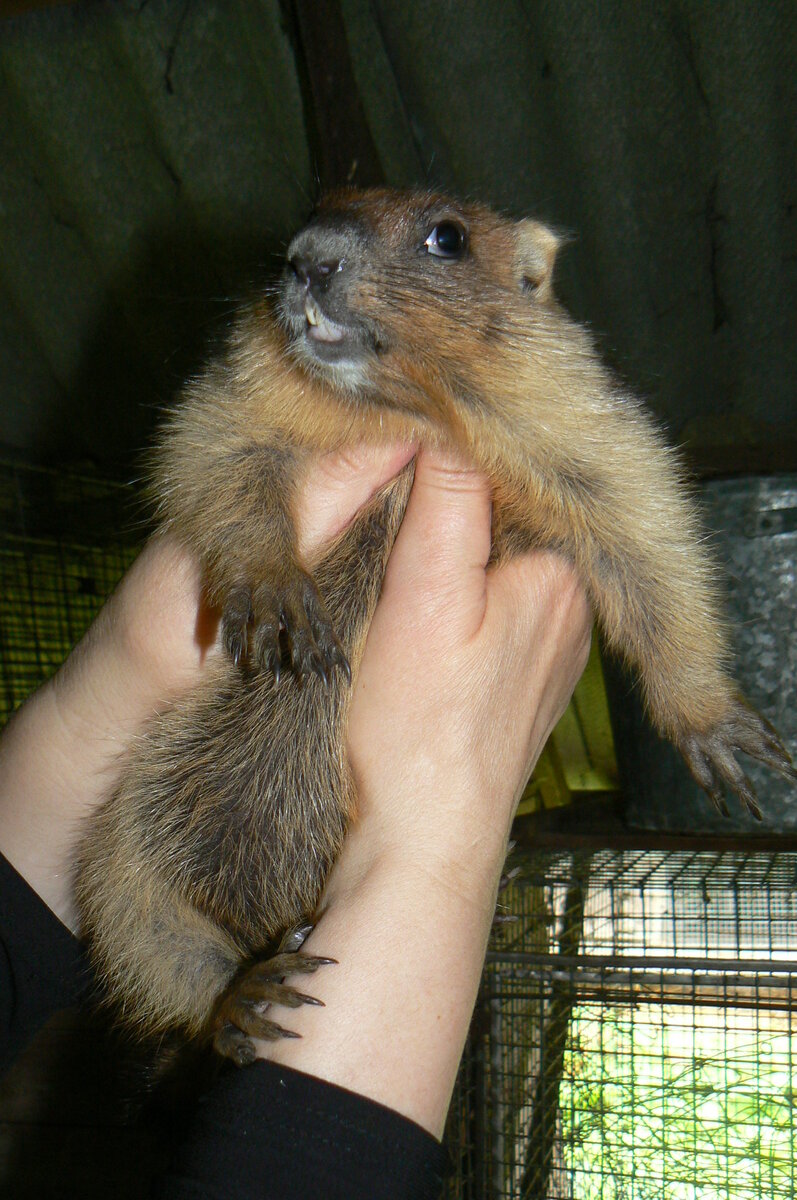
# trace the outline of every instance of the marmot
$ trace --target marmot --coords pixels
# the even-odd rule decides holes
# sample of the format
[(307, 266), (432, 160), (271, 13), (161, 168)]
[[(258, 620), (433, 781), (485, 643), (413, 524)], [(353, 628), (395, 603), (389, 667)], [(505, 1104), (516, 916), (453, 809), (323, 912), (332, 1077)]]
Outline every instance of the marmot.
[(191, 384), (164, 430), (153, 469), (160, 519), (200, 557), (228, 651), (195, 692), (154, 718), (133, 751), (123, 781), (92, 823), (79, 857), (77, 887), (83, 928), (98, 975), (124, 1021), (151, 1036), (174, 1030), (211, 1036), (217, 1049), (242, 1064), (254, 1054), (250, 1038), (287, 1034), (263, 1013), (264, 1000), (293, 1005), (312, 1000), (282, 983), (284, 974), (315, 970), (320, 960), (297, 953), (356, 804), (344, 747), (348, 699), (387, 561), (412, 484), (408, 469), (372, 501), (311, 572), (296, 557), (293, 506), (298, 469), (308, 457), (359, 440), (409, 440), (456, 446), (491, 478), (494, 498), (493, 561), (533, 546), (556, 547), (576, 563), (607, 645), (636, 669), (652, 722), (677, 745), (698, 781), (720, 807), (726, 785), (758, 816), (757, 800), (734, 755), (741, 750), (792, 776), (789, 757), (772, 729), (744, 703), (728, 673), (726, 636), (714, 594), (713, 574), (677, 462), (643, 408), (600, 363), (589, 335), (562, 310), (551, 291), (558, 236), (535, 220), (512, 220), (441, 195), (377, 190), (333, 193), (291, 243), (276, 300), (261, 298), (241, 313), (224, 352)]

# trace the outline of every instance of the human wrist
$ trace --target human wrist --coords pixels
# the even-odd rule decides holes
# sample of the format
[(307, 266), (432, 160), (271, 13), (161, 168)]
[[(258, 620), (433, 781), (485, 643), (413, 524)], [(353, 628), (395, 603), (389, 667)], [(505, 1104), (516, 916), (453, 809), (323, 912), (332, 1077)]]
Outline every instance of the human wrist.
[(415, 847), (419, 861), (435, 855), (445, 861), (471, 863), (474, 854), (499, 856), (507, 841), (521, 795), (550, 733), (550, 723), (538, 703), (531, 702), (526, 713), (517, 713), (509, 735), (503, 737), (499, 722), (459, 723), (448, 721), (442, 730), (391, 727), (390, 735), (375, 745), (363, 747), (361, 738), (352, 762), (358, 799), (356, 823), (352, 832), (376, 852), (402, 854), (409, 845)]
[(425, 895), (460, 896), (464, 903), (479, 907), (490, 894), (504, 864), (515, 803), (476, 794), (471, 787), (434, 789), (428, 780), (409, 794), (383, 792), (377, 805), (369, 803), (367, 796), (361, 798), (361, 807), (327, 883), (326, 898), (338, 902), (358, 892), (366, 881), (389, 875), (412, 881), (412, 886)]
[(493, 915), (503, 855), (475, 856), (467, 873), (463, 862), (447, 864), (415, 845), (363, 850), (356, 826), (331, 874), (317, 924), (305, 943), (304, 953), (336, 959), (313, 977), (311, 992), (326, 1007), (302, 1006), (286, 1014), (285, 1025), (302, 1036), (259, 1045), (258, 1052), (264, 1057), (319, 1076), (394, 1108), (440, 1138), (476, 996)]

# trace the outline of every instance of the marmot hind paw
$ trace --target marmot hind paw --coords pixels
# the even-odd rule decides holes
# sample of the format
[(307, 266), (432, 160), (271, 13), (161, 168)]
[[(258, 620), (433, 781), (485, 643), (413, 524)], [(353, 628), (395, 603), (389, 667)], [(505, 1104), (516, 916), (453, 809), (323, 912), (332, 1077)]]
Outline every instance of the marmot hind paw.
[(257, 1057), (253, 1039), (276, 1040), (284, 1037), (295, 1038), (300, 1035), (282, 1026), (265, 1014), (272, 1004), (295, 1009), (305, 1004), (323, 1006), (323, 1001), (298, 990), (283, 981), (287, 975), (315, 973), (321, 966), (333, 964), (337, 961), (327, 957), (303, 955), (298, 951), (313, 926), (306, 922), (286, 931), (275, 954), (252, 963), (241, 971), (226, 990), (217, 1006), (212, 1020), (213, 1044), (218, 1053), (233, 1060), (239, 1066), (247, 1065)]

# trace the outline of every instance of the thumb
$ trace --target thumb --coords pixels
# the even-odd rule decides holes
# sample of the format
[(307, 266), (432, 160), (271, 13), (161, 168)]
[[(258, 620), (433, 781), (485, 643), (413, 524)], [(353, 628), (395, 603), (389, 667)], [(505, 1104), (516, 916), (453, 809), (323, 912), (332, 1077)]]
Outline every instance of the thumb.
[(458, 565), (485, 567), (489, 557), (491, 541), (491, 492), (488, 480), (469, 463), (448, 451), (423, 449), (417, 457), (414, 483), (403, 526), (410, 528), (413, 537), (422, 541), (425, 555), (436, 562), (451, 559)]
[(417, 456), (414, 483), (407, 509), (388, 567), (385, 588), (389, 588), (401, 579), (403, 587), (437, 592), (444, 603), (453, 588), (460, 592), (472, 585), (475, 597), (483, 597), (485, 585), (485, 567), (489, 557), (491, 540), (491, 494), (488, 480), (468, 463), (449, 452), (422, 449)]

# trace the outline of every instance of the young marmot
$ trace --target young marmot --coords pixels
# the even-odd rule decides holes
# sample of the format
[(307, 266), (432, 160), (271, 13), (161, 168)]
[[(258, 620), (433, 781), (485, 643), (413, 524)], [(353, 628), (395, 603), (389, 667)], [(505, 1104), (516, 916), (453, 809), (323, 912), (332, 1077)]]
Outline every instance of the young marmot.
[(483, 207), (433, 195), (377, 190), (332, 194), (291, 244), (275, 307), (263, 299), (242, 312), (224, 353), (189, 388), (164, 430), (153, 481), (161, 518), (201, 558), (211, 599), (220, 608), (227, 657), (209, 669), (201, 688), (156, 717), (134, 749), (123, 781), (93, 823), (80, 855), (77, 883), (85, 935), (99, 976), (123, 1020), (151, 1036), (172, 1030), (212, 1036), (217, 1049), (240, 1063), (252, 1057), (250, 1036), (275, 1037), (286, 1032), (262, 1013), (264, 1000), (296, 1005), (310, 999), (281, 983), (284, 974), (315, 970), (320, 961), (297, 952), (356, 803), (344, 748), (351, 673), (356, 671), (382, 577), (412, 483), (408, 470), (382, 492), (335, 543), (311, 574), (296, 556), (293, 511), (297, 476), (306, 458), (364, 438), (456, 445), (491, 478), (494, 497), (493, 560), (536, 546), (556, 547), (575, 561), (607, 643), (638, 672), (651, 720), (679, 748), (696, 778), (719, 806), (727, 785), (758, 815), (752, 788), (735, 759), (740, 750), (792, 775), (789, 758), (773, 731), (744, 703), (727, 672), (726, 634), (717, 611), (709, 563), (676, 462), (644, 410), (600, 364), (588, 334), (559, 308), (550, 288), (558, 237), (535, 220), (510, 221)]

